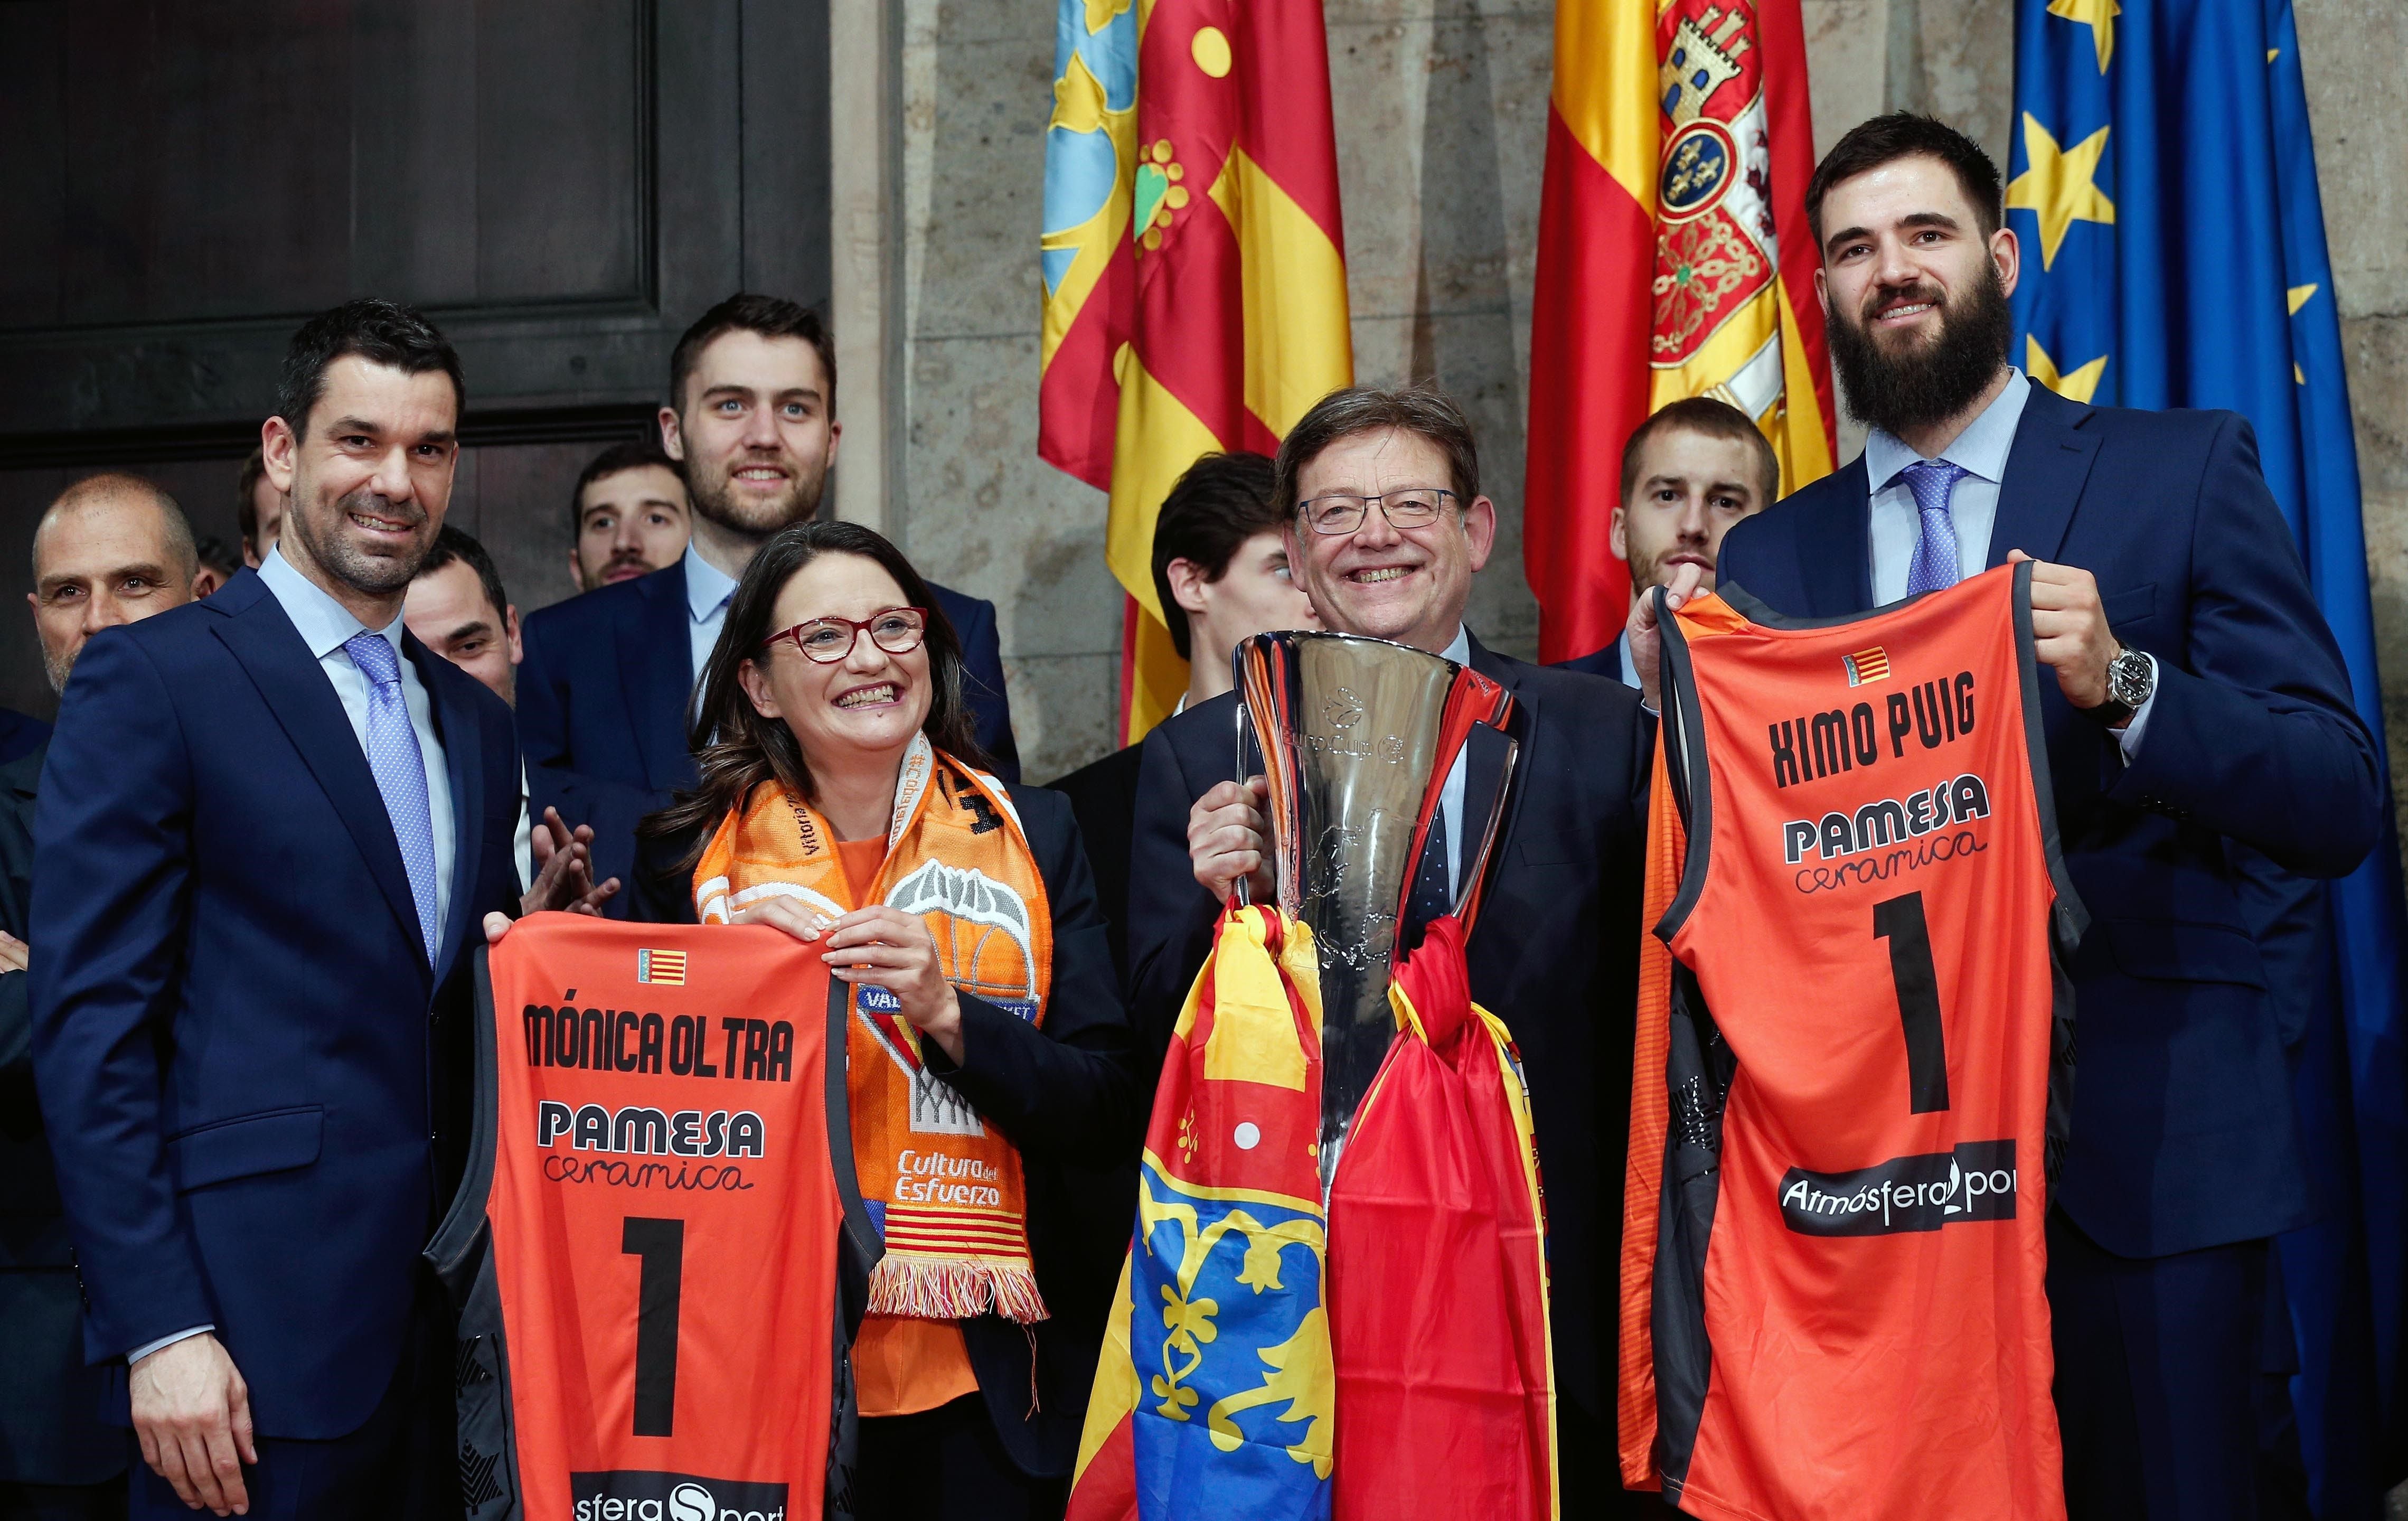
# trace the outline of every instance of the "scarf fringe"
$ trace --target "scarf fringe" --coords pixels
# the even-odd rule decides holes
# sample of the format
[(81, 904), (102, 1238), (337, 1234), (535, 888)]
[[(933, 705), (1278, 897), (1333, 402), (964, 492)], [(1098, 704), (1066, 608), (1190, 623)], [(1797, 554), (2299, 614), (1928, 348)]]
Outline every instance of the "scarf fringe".
[(869, 1313), (937, 1320), (966, 1320), (992, 1313), (1016, 1324), (1030, 1325), (1050, 1318), (1030, 1266), (889, 1254), (879, 1262), (870, 1278), (867, 1310)]

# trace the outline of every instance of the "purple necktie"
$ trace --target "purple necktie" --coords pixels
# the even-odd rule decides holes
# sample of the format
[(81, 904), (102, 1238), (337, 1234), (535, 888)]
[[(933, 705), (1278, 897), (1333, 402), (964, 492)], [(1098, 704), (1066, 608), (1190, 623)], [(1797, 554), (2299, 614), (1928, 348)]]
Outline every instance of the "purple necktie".
[(437, 944), (437, 872), (429, 792), (420, 742), (408, 713), (394, 648), (382, 635), (364, 630), (345, 642), (344, 649), (369, 683), (366, 753), (391, 822), (409, 882), (430, 967), (435, 963)]
[(1921, 527), (1910, 566), (1906, 590), (1909, 595), (1949, 588), (1961, 579), (1960, 549), (1949, 505), (1955, 484), (1971, 472), (1947, 460), (1919, 461), (1904, 467), (1901, 473), (1915, 498)]

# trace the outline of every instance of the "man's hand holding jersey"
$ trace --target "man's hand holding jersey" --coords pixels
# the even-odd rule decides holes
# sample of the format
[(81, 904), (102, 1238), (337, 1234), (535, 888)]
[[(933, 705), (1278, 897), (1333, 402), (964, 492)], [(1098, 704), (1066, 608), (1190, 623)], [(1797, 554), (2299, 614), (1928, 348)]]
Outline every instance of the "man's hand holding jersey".
[[(2062, 693), (2075, 709), (2094, 709), (2108, 698), (2107, 667), (2121, 647), (2107, 623), (2094, 576), (2088, 570), (2036, 560), (2018, 549), (2007, 555), (2008, 564), (2033, 563), (2030, 592), (2036, 657), (2056, 673)], [(1653, 597), (1641, 596), (1627, 629), (1633, 664), (1640, 674), (1644, 700), (1651, 710), (1661, 712), (1661, 636)], [(1697, 593), (1704, 573), (1698, 566), (1682, 564), (1666, 587), (1666, 605), (1675, 611)]]

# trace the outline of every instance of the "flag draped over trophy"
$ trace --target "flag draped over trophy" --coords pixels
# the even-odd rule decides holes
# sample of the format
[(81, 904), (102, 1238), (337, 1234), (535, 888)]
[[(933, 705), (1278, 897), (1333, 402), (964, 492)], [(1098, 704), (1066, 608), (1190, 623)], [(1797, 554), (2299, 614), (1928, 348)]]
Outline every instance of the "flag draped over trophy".
[(1672, 401), (1703, 394), (1727, 401), (1758, 421), (1780, 458), (1784, 494), (1830, 471), (1833, 459), (1831, 381), (1822, 318), (1812, 282), (1817, 261), (1802, 202), (1814, 162), (1799, 0), (1556, 0), (1555, 64), (1533, 311), (1525, 539), (1525, 567), (1541, 608), (1541, 658), (1556, 662), (1605, 647), (1619, 633), (1628, 610), (1628, 573), (1608, 540), (1624, 440), (1648, 414)]
[(1039, 454), (1111, 495), (1108, 561), (1129, 597), (1123, 641), (1123, 707), (1131, 740), (1172, 710), (1187, 680), (1158, 608), (1149, 563), (1155, 513), (1170, 484), (1201, 454), (1241, 449), (1268, 452), (1306, 408), (1353, 377), (1327, 53), (1320, 0), (1060, 0), (1040, 253), (1044, 288)]
[[(2014, 356), (2035, 379), (2072, 399), (2107, 406), (2230, 408), (2251, 421), (2265, 479), (2294, 530), (2320, 607), (2346, 659), (2356, 706), (2381, 747), (2384, 734), (2351, 416), (2297, 36), (2287, 0), (2018, 0), (2015, 114), (2007, 218), (2025, 243), (2021, 281), (2014, 296)], [(2408, 1305), (2408, 1026), (2401, 1008), (2400, 856), (2385, 808), (2386, 836), (2354, 875), (2328, 886), (2260, 869), (2293, 921), (2264, 938), (2272, 981), (2302, 1020), (2298, 1104), (2321, 1218), (2277, 1243), (2301, 1365), (2293, 1384), (2300, 1445), (2317, 1515), (2375, 1514), (2408, 1412), (2402, 1315)]]

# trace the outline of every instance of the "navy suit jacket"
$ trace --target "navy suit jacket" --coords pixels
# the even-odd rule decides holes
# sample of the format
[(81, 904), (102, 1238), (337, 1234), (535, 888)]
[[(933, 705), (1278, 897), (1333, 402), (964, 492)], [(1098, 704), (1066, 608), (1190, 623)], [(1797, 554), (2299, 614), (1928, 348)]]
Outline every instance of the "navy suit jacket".
[(637, 828), (643, 816), (660, 805), (655, 794), (635, 785), (600, 780), (553, 768), (530, 766), (527, 770), (528, 806), (532, 819), (540, 822), (547, 807), (556, 809), (569, 829), (587, 825), (595, 831), (590, 847), (593, 882), (600, 882), (616, 877), (622, 889), (602, 906), (606, 917), (628, 919), (637, 854)]
[[(2074, 962), (2078, 1055), (2073, 1128), (2057, 1200), (2091, 1239), (2122, 1256), (2155, 1256), (2269, 1236), (2302, 1224), (2312, 1214), (2284, 1055), (2282, 1005), (2255, 935), (2260, 917), (2230, 841), (2305, 876), (2334, 877), (2353, 869), (2374, 843), (2382, 795), (2372, 741), (2354, 710), (2340, 653), (2315, 604), (2292, 538), (2258, 469), (2253, 432), (2233, 413), (2092, 409), (2034, 385), (2008, 458), (1986, 564), (2000, 565), (2010, 550), (2091, 571), (2116, 636), (2157, 657), (2160, 680), (2142, 743), (2127, 768), (2109, 731), (2075, 712), (2046, 676), (2040, 684), (2065, 866), (2094, 923)], [(1717, 576), (1792, 616), (1837, 617), (1870, 610), (1870, 486), (1862, 459), (1729, 530)]]
[[(683, 559), (650, 575), (603, 587), (534, 612), (523, 623), (523, 660), (518, 675), (518, 721), (528, 764), (647, 789), (661, 807), (674, 791), (694, 786), (698, 775), (688, 744), (688, 713), (695, 676)], [(1018, 780), (1019, 761), (1012, 739), (993, 604), (931, 586), (940, 609), (954, 625), (965, 653), (965, 696), (973, 710), (979, 740), (1006, 782)]]
[(1601, 650), (1556, 664), (1559, 668), (1599, 676), (1618, 683), (1623, 681), (1622, 667), (1623, 653), (1628, 635), (1626, 631)]
[[(1564, 1397), (1612, 1432), (1616, 1324), (1613, 1309), (1633, 1041), (1646, 803), (1654, 730), (1634, 692), (1617, 682), (1500, 657), (1473, 639), (1469, 665), (1513, 693), (1524, 743), (1468, 951), (1472, 997), (1509, 1025), (1524, 1060), (1546, 1186), (1555, 1368)], [(1130, 1012), (1155, 1072), (1184, 999), (1208, 951), (1220, 907), (1194, 878), (1185, 834), (1192, 803), (1236, 770), (1235, 694), (1225, 694), (1163, 722), (1144, 739), (1127, 881)], [(1467, 798), (1489, 797), (1500, 751), (1478, 729), (1467, 761)]]
[(477, 681), (406, 637), (445, 750), (456, 824), (452, 887), (435, 967), (428, 966), (408, 875), (368, 761), (330, 682), (265, 583), (247, 570), (208, 599), (93, 637), (64, 694), (36, 804), (31, 976), (36, 1078), (90, 1305), (86, 1354), (98, 1363), (193, 1326), (212, 1322), (247, 1382), (258, 1431), (280, 1438), (332, 1439), (361, 1427), (390, 1385), (406, 1344), (422, 1248), (456, 1180), (467, 1138), (469, 966), (482, 914), (517, 904), (511, 841), (519, 803), (518, 758), (509, 710)]
[[(0, 1300), (0, 1484), (82, 1485), (101, 1483), (123, 1472), (126, 1465), (125, 1437), (101, 1421), (107, 1381), (83, 1356), (83, 1319), (69, 1235), (33, 1080), (28, 971), (0, 972), (0, 1280), (9, 1286)], [(32, 749), (0, 764), (0, 930), (27, 940), (34, 860), (33, 818), (49, 725), (0, 710), (0, 729), (13, 717), (39, 730)]]

